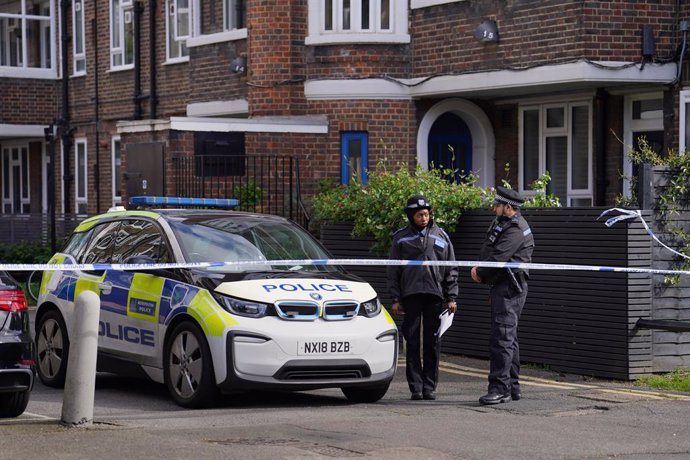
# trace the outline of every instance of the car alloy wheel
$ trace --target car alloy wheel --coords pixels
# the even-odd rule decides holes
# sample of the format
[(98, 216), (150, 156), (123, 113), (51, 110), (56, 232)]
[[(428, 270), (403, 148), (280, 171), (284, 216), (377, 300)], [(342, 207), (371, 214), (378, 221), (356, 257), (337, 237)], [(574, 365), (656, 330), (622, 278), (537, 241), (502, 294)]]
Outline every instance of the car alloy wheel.
[(40, 318), (36, 328), (37, 369), (39, 377), (45, 385), (53, 387), (63, 387), (65, 381), (67, 362), (69, 351), (69, 342), (64, 321), (59, 313), (55, 311), (49, 311)]
[(211, 404), (215, 399), (218, 393), (215, 381), (210, 350), (201, 329), (194, 323), (190, 321), (186, 321), (177, 325), (172, 332), (166, 345), (165, 358), (165, 381), (171, 395), (179, 405), (186, 407), (203, 407)]

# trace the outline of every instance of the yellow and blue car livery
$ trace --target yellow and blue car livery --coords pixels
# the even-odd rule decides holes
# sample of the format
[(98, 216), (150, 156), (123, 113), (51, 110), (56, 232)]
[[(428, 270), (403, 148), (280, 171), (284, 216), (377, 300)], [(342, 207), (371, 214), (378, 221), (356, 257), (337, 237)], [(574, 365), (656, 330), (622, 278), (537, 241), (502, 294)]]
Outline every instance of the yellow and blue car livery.
[[(147, 376), (157, 382), (166, 383), (177, 403), (194, 407), (204, 398), (193, 393), (202, 389), (203, 373), (195, 375), (191, 364), (180, 363), (174, 346), (186, 344), (172, 336), (184, 323), (192, 334), (197, 327), (202, 332), (198, 354), (210, 353), (203, 365), (212, 370), (213, 383), (218, 390), (228, 393), (242, 390), (271, 389), (303, 390), (334, 387), (340, 388), (351, 401), (375, 401), (384, 395), (395, 372), (397, 356), (397, 331), (394, 321), (381, 305), (373, 288), (367, 283), (337, 268), (274, 267), (268, 262), (281, 252), (280, 240), (294, 251), (290, 238), (306, 239), (297, 245), (310, 248), (306, 253), (284, 259), (328, 258), (320, 245), (295, 225), (279, 217), (212, 210), (161, 210), (107, 213), (90, 219), (77, 228), (65, 250), (51, 258), (51, 264), (91, 263), (89, 247), (101, 245), (92, 252), (97, 255), (107, 243), (112, 259), (125, 263), (119, 255), (152, 235), (151, 227), (160, 232), (158, 246), (145, 247), (145, 257), (163, 247), (171, 254), (165, 261), (180, 263), (198, 261), (201, 256), (189, 248), (207, 239), (217, 242), (219, 248), (242, 246), (228, 251), (229, 256), (254, 251), (268, 263), (259, 270), (181, 268), (173, 270), (122, 271), (109, 269), (90, 271), (69, 270), (45, 272), (40, 292), (37, 316), (37, 337), (43, 337), (43, 358), (47, 364), (39, 367), (39, 376), (47, 383), (61, 383), (59, 371), (51, 368), (47, 356), (57, 348), (49, 339), (55, 328), (63, 325), (66, 342), (71, 336), (74, 304), (81, 291), (94, 291), (100, 298), (98, 370)], [(176, 376), (170, 368), (183, 370), (181, 377), (189, 380), (187, 391), (183, 381), (176, 390)], [(243, 229), (238, 233), (226, 234), (229, 227)], [(221, 242), (219, 235), (227, 237), (232, 243)], [(59, 318), (52, 323), (46, 321), (59, 314)], [(218, 254), (220, 249), (213, 247), (208, 250)]]

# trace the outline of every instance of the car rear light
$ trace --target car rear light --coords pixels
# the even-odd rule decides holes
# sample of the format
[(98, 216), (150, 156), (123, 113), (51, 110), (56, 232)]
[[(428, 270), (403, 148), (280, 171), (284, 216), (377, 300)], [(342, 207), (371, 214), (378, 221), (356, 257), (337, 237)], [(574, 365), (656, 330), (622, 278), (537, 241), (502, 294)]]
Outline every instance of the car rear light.
[(12, 312), (22, 311), (27, 309), (27, 303), (23, 291), (19, 289), (15, 290), (0, 290), (0, 310)]

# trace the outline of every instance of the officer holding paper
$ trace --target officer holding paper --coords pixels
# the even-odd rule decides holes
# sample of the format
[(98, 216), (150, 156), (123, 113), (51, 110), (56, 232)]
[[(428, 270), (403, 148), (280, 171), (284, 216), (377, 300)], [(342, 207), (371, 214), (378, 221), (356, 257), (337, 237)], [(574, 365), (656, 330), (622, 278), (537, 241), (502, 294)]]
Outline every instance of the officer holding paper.
[[(479, 402), (484, 405), (503, 403), (521, 399), (519, 380), (520, 362), (517, 332), (518, 322), (526, 299), (528, 271), (503, 268), (473, 267), (470, 275), (475, 282), (490, 284), (491, 319), (490, 348), (490, 367), (488, 393), (480, 398)], [(530, 263), (534, 246), (534, 240), (530, 227), (520, 213), (520, 208), (524, 201), (516, 191), (497, 186), (493, 207), (496, 217), (489, 228), (481, 251), (480, 260), (496, 262), (515, 262)]]
[[(441, 321), (439, 315), (446, 309), (451, 313), (455, 313), (458, 290), (457, 279), (457, 267), (421, 266), (389, 266), (387, 270), (389, 291), (393, 299), (392, 312), (399, 315), (404, 314), (402, 333), (407, 342), (406, 367), (406, 374), (412, 400), (434, 400), (438, 377), (440, 346), (439, 328)], [(431, 218), (432, 208), (424, 196), (413, 196), (408, 200), (405, 210), (410, 224), (394, 233), (390, 256), (390, 260), (455, 261), (454, 249), (449, 237), (444, 230), (434, 224)], [(420, 354), (420, 335), (423, 335), (423, 363)]]

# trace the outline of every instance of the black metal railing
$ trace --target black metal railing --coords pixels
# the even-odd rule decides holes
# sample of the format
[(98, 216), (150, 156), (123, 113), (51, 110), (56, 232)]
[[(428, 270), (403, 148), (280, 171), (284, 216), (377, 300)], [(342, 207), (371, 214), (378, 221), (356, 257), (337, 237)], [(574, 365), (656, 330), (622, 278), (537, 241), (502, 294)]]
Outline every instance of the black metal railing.
[(211, 198), (237, 198), (240, 202), (238, 210), (279, 215), (290, 219), (308, 229), (309, 217), (301, 199), (299, 166), (298, 159), (288, 156), (264, 155), (195, 155), (173, 157), (171, 175), (175, 195)]

